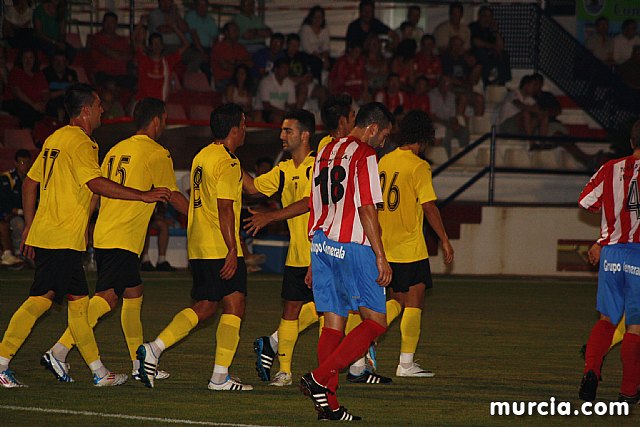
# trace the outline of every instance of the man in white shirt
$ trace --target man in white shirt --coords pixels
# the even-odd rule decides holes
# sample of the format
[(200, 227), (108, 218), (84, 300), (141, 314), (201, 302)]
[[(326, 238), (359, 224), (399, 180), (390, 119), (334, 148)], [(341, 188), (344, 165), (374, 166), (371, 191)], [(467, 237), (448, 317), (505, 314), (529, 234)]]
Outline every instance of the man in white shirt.
[(621, 64), (627, 61), (631, 56), (634, 45), (640, 45), (640, 36), (637, 35), (637, 22), (632, 19), (626, 19), (622, 25), (622, 31), (614, 39), (614, 46), (613, 59), (617, 64)]
[[(527, 75), (522, 78), (518, 89), (510, 92), (506, 95), (500, 109), (499, 118), (499, 132), (506, 133), (532, 135), (537, 134), (545, 136), (548, 134), (548, 117), (546, 113), (540, 109), (533, 97), (536, 90), (536, 82), (533, 76)], [(531, 149), (539, 148), (539, 146), (532, 142)]]
[(288, 77), (289, 61), (284, 58), (279, 58), (274, 64), (274, 72), (265, 76), (261, 81), (259, 85), (254, 107), (258, 111), (262, 111), (264, 121), (272, 123), (280, 123), (283, 119), (285, 111), (296, 106), (296, 90), (294, 82)]
[(455, 36), (460, 37), (464, 42), (464, 47), (465, 51), (471, 49), (470, 41), (471, 39), (470, 30), (467, 24), (462, 23), (463, 11), (463, 7), (461, 3), (456, 2), (451, 4), (449, 8), (449, 15), (450, 19), (439, 24), (435, 29), (433, 34), (436, 40), (436, 47), (440, 53), (444, 52), (448, 47), (451, 38)]
[(436, 136), (441, 135), (443, 127), (444, 129), (444, 136), (442, 143), (446, 150), (449, 158), (452, 154), (451, 143), (452, 138), (456, 138), (460, 147), (466, 147), (469, 142), (469, 131), (462, 116), (457, 116), (456, 100), (456, 96), (451, 90), (451, 85), (452, 81), (450, 76), (441, 76), (439, 80), (438, 86), (429, 92), (429, 99), (431, 116), (436, 128)]

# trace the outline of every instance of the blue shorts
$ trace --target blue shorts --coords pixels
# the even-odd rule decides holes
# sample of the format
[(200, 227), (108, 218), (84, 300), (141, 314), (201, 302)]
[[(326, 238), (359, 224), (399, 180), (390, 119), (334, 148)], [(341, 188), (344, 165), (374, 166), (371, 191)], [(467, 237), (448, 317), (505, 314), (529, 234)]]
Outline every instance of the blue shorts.
[(620, 322), (622, 315), (626, 313), (626, 324), (640, 325), (640, 243), (628, 243), (626, 244), (617, 244), (603, 247), (601, 252), (598, 282), (597, 301), (597, 309), (600, 313), (609, 317), (614, 325)]
[(365, 307), (380, 313), (386, 313), (386, 305), (385, 288), (380, 286), (376, 282), (378, 271), (374, 252), (371, 247), (355, 243), (341, 243), (333, 241), (327, 238), (322, 230), (317, 230), (313, 236), (311, 252), (311, 261), (313, 280), (313, 293), (317, 311), (334, 313), (347, 318), (349, 311), (356, 311), (361, 307)]

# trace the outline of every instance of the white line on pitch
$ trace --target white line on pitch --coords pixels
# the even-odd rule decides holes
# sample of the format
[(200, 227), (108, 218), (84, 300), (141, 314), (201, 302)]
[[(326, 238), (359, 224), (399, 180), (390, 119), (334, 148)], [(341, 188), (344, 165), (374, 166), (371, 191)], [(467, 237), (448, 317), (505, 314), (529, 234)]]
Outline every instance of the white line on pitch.
[(244, 427), (270, 427), (251, 424), (242, 424), (224, 423), (178, 419), (155, 417), (149, 417), (120, 414), (110, 414), (86, 411), (81, 411), (54, 409), (35, 407), (26, 407), (7, 405), (0, 405), (0, 409), (14, 410), (18, 411), (35, 412), (54, 414), (89, 416), (105, 418), (111, 418), (129, 420), (136, 420), (150, 422), (158, 422), (172, 424), (185, 424), (192, 425), (215, 426)]

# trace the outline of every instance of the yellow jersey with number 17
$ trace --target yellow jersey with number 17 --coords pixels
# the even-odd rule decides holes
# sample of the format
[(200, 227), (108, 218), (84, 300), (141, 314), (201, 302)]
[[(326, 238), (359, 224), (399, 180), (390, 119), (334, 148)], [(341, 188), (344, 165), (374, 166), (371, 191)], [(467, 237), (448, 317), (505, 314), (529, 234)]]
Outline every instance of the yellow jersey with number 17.
[(218, 207), (218, 199), (233, 200), (234, 232), (239, 257), (243, 255), (239, 237), (240, 225), (240, 215), (242, 200), (242, 171), (239, 160), (224, 145), (212, 143), (201, 150), (195, 157), (192, 163), (191, 176), (191, 194), (189, 207), (188, 230), (188, 253), (189, 259), (223, 259), (227, 256), (228, 250), (222, 235)]
[[(277, 192), (281, 191), (281, 200), (284, 208), (310, 195), (311, 189), (310, 180), (313, 173), (313, 167), (315, 160), (315, 152), (311, 152), (296, 168), (293, 159), (282, 161), (270, 171), (255, 178), (254, 183), (256, 189), (267, 196), (271, 196)], [(287, 220), (290, 236), (290, 242), (285, 265), (293, 267), (308, 267), (310, 263), (310, 242), (308, 238), (308, 230), (309, 212)]]
[(86, 251), (85, 232), (88, 223), (90, 203), (92, 193), (85, 183), (101, 176), (98, 160), (98, 145), (78, 126), (66, 126), (59, 129), (46, 139), (41, 152), (28, 173), (29, 178), (40, 183), (40, 195), (38, 207), (26, 241), (27, 245), (48, 249), (71, 249), (79, 251)]
[[(146, 135), (135, 135), (120, 142), (110, 149), (103, 161), (102, 168), (103, 176), (117, 183), (143, 191), (147, 191), (153, 188), (165, 187), (172, 191), (179, 191), (176, 182), (171, 156), (168, 150)], [(105, 249), (124, 249), (139, 255), (142, 251), (147, 232), (148, 225), (156, 204), (101, 197), (99, 213), (94, 232), (94, 247)]]
[(431, 170), (429, 164), (407, 149), (398, 148), (382, 157), (379, 162), (379, 171), (383, 196), (383, 208), (377, 212), (382, 232), (382, 238), (385, 254), (389, 262), (406, 263), (413, 262), (428, 258), (428, 254), (423, 232), (423, 225), (424, 213), (421, 204), (436, 200), (436, 195), (432, 185)]

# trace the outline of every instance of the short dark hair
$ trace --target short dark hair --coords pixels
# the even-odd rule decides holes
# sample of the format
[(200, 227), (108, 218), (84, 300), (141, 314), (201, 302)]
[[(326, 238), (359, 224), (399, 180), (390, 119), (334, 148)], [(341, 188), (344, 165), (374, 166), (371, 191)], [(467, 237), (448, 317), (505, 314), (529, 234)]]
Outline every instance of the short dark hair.
[(28, 150), (24, 149), (18, 149), (15, 154), (14, 156), (14, 160), (17, 162), (19, 158), (27, 158), (31, 159), (32, 158), (31, 154)]
[(153, 39), (157, 38), (158, 39), (163, 43), (164, 43), (162, 34), (158, 32), (154, 32), (149, 36), (148, 40), (148, 44), (151, 45)]
[(321, 115), (322, 121), (329, 132), (337, 131), (339, 124), (339, 119), (342, 117), (348, 118), (352, 108), (353, 100), (351, 96), (345, 93), (343, 94), (333, 95), (328, 98), (323, 105), (321, 111)]
[(435, 132), (432, 120), (427, 113), (421, 110), (410, 110), (399, 123), (399, 131), (397, 141), (398, 145), (401, 146), (416, 143), (422, 144), (433, 143), (435, 136)]
[(291, 41), (299, 41), (300, 43), (300, 36), (296, 33), (292, 33), (288, 34), (286, 40), (288, 44)]
[(637, 22), (633, 19), (627, 19), (622, 22), (621, 27), (622, 30), (626, 29), (627, 27), (633, 24), (636, 24), (637, 26)]
[(429, 40), (430, 40), (434, 42), (435, 44), (435, 37), (431, 34), (424, 34), (421, 38), (421, 45), (424, 41)]
[(408, 27), (414, 27), (412, 23), (408, 21), (403, 21), (400, 26), (400, 30), (401, 32), (405, 31)]
[(273, 68), (274, 70), (285, 64), (288, 66), (290, 65), (290, 60), (289, 62), (288, 58), (282, 57), (280, 58), (278, 58), (274, 63)]
[(539, 83), (544, 83), (544, 77), (539, 73), (533, 73), (531, 76), (532, 80), (537, 81), (541, 82)]
[(223, 33), (224, 33), (228, 32), (231, 26), (236, 26), (237, 28), (237, 24), (231, 20), (224, 25), (222, 29)]
[(375, 8), (375, 4), (373, 0), (361, 0), (359, 4), (359, 11), (360, 11), (366, 6), (370, 6), (374, 8)]
[(359, 110), (356, 116), (355, 123), (355, 127), (363, 128), (376, 123), (380, 128), (385, 128), (394, 123), (394, 117), (385, 105), (379, 102), (372, 102), (362, 106)]
[(536, 79), (532, 76), (534, 75), (526, 75), (522, 77), (519, 84), (519, 88), (521, 89), (526, 85), (530, 83)]
[(633, 125), (631, 129), (630, 136), (630, 138), (631, 144), (634, 149), (639, 148), (640, 148), (640, 119), (638, 119)]
[(234, 127), (239, 127), (241, 123), (243, 115), (242, 107), (234, 103), (229, 103), (222, 105), (213, 110), (210, 116), (210, 126), (215, 140), (222, 140), (226, 138)]
[(103, 15), (103, 24), (107, 19), (108, 18), (113, 18), (117, 21), (118, 20), (118, 16), (113, 12), (109, 11)]
[(63, 101), (65, 109), (69, 117), (72, 118), (79, 116), (83, 107), (91, 105), (94, 101), (94, 95), (96, 92), (95, 88), (87, 84), (81, 83), (77, 83), (69, 87), (66, 92)]
[(283, 41), (284, 43), (285, 39), (285, 36), (281, 33), (277, 32), (279, 33), (273, 33), (270, 38), (271, 39), (279, 39)]
[(301, 132), (305, 132), (305, 131), (310, 133), (310, 137), (314, 135), (315, 131), (315, 116), (310, 112), (306, 110), (302, 109), (294, 109), (284, 114), (284, 119), (288, 119), (295, 120), (298, 122)]
[(482, 14), (485, 11), (489, 11), (493, 17), (493, 9), (488, 5), (484, 5), (480, 7), (478, 11), (478, 15)]
[(165, 103), (159, 99), (149, 97), (141, 100), (137, 103), (134, 109), (133, 116), (137, 131), (141, 130), (147, 127), (155, 117), (161, 118), (166, 111)]
[(449, 7), (449, 13), (450, 15), (452, 11), (456, 9), (459, 9), (462, 14), (464, 10), (462, 3), (458, 2), (453, 2), (455, 3), (451, 3)]

